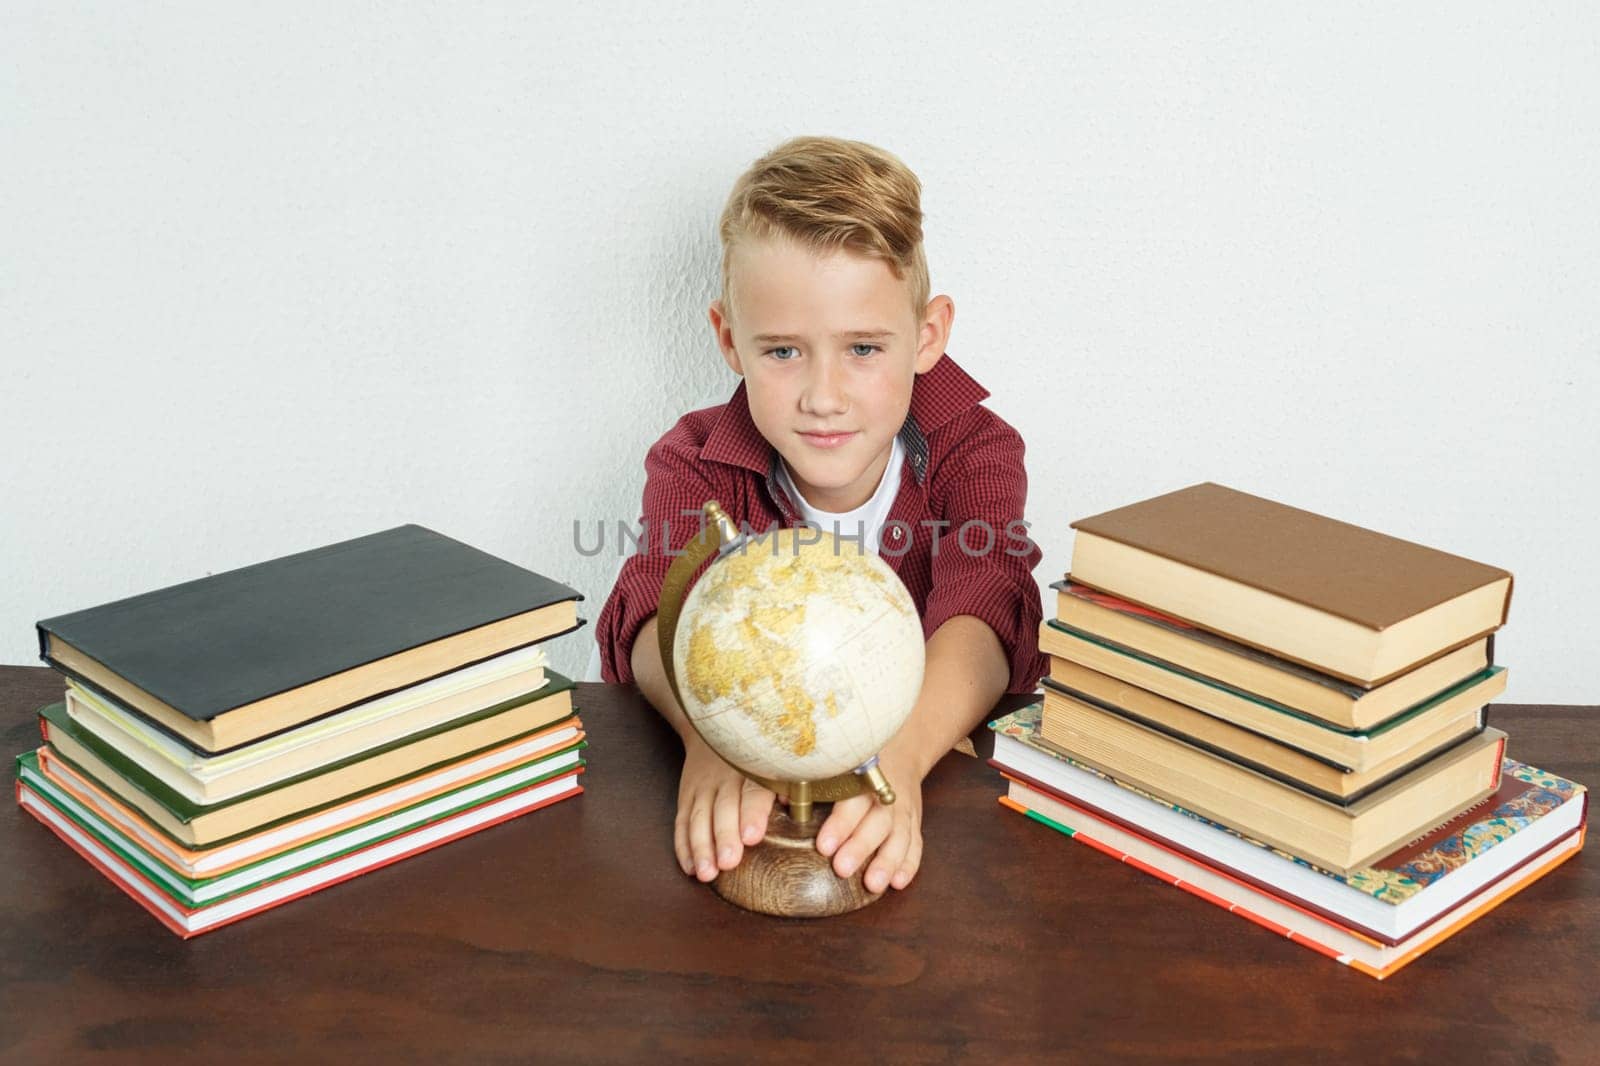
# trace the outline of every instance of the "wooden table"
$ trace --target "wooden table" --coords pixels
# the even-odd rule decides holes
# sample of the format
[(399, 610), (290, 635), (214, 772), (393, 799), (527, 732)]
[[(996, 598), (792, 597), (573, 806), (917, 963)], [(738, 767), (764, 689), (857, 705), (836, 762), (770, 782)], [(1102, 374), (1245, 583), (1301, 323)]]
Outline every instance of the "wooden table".
[[(1154, 1062), (1503, 1062), (1600, 1062), (1600, 861), (1584, 853), (1389, 981), (1372, 981), (1000, 808), (998, 773), (977, 760), (953, 754), (925, 782), (927, 859), (913, 886), (853, 915), (816, 922), (764, 918), (735, 909), (677, 871), (670, 840), (678, 754), (675, 739), (632, 688), (582, 684), (577, 699), (591, 738), (585, 795), (190, 941), (180, 941), (14, 805), (0, 815), (0, 1061), (56, 1063), (101, 1056), (120, 1061), (232, 1063), (261, 1061), (444, 1062), (701, 1060), (935, 1062), (1103, 1061)], [(1519, 759), (1600, 786), (1596, 708), (1499, 706), (1493, 713)], [(42, 668), (0, 667), (0, 735), (9, 754), (37, 743), (32, 711), (60, 696), (60, 679)]]

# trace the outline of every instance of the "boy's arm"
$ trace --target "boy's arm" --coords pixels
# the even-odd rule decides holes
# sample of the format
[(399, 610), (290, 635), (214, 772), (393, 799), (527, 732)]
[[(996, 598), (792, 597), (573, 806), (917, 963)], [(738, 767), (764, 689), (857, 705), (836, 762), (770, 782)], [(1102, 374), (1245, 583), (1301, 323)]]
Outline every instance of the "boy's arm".
[[(932, 584), (922, 617), (927, 644), (923, 685), (909, 718), (879, 757), (897, 797), (896, 803), (886, 808), (867, 795), (838, 803), (818, 833), (818, 850), (833, 857), (835, 872), (846, 877), (870, 860), (864, 879), (870, 891), (905, 887), (916, 874), (921, 862), (921, 780), (956, 743), (978, 725), (1004, 692), (1032, 692), (1049, 665), (1037, 646), (1043, 603), (1031, 572), (1043, 555), (1020, 524), (1026, 500), (1023, 441), (1013, 428), (984, 408), (974, 408), (971, 427), (937, 473), (930, 503), (935, 515), (949, 524), (931, 560)], [(957, 536), (969, 522), (964, 551)]]
[(988, 624), (972, 615), (955, 615), (946, 620), (927, 642), (924, 682), (918, 699), (900, 732), (884, 748), (891, 765), (903, 765), (919, 783), (947, 752), (972, 731), (1005, 692), (1011, 674), (1004, 647)]
[(1041, 597), (1032, 573), (1043, 555), (1021, 524), (1026, 504), (1025, 444), (1015, 429), (988, 410), (976, 407), (970, 416), (976, 423), (939, 470), (932, 506), (949, 527), (931, 561), (932, 582), (923, 617), (928, 660), (922, 694), (904, 732), (920, 778), (962, 738), (976, 728), (1004, 693), (1034, 691), (1049, 665), (1037, 643), (1043, 611)]
[(880, 766), (897, 795), (894, 805), (882, 806), (870, 792), (836, 803), (818, 833), (817, 850), (833, 859), (835, 873), (847, 878), (870, 859), (863, 879), (868, 889), (875, 892), (906, 887), (920, 868), (923, 847), (921, 783), (936, 763), (990, 711), (1006, 688), (1011, 673), (1007, 655), (996, 634), (983, 619), (964, 614), (948, 617), (927, 641), (923, 685), (907, 721), (879, 754)]
[[(1033, 573), (1043, 555), (1023, 524), (1027, 492), (1024, 441), (1014, 428), (985, 408), (976, 407), (967, 416), (974, 424), (934, 476), (930, 505), (937, 517), (948, 523), (931, 561), (932, 583), (923, 614), (924, 633), (929, 638), (950, 618), (965, 614), (983, 622), (995, 635), (1008, 663), (1006, 693), (1033, 692), (1048, 669), (1048, 659), (1039, 649), (1039, 628), (1043, 615), (1042, 597)], [(971, 720), (975, 727), (986, 706)], [(961, 529), (972, 525), (963, 537)]]
[(610, 683), (635, 683), (651, 705), (672, 725), (685, 746), (674, 826), (674, 849), (682, 870), (706, 882), (738, 864), (744, 846), (757, 843), (764, 837), (774, 793), (751, 785), (708, 747), (689, 724), (667, 681), (658, 645), (656, 615), (665, 574), (676, 555), (700, 531), (699, 510), (707, 499), (723, 499), (698, 457), (701, 437), (682, 421), (646, 452), (642, 521), (648, 542), (624, 562), (613, 589), (596, 622), (596, 637), (601, 653), (602, 679)]
[[(624, 560), (613, 588), (595, 623), (595, 636), (600, 649), (602, 678), (606, 683), (625, 684), (636, 681), (632, 653), (639, 647), (641, 630), (656, 614), (663, 582), (671, 563), (701, 528), (697, 516), (705, 500), (720, 496), (698, 457), (699, 437), (683, 420), (648, 449), (644, 461), (646, 475), (640, 521), (643, 536), (638, 550)], [(668, 704), (657, 700), (655, 693), (644, 691), (649, 701), (666, 715)]]
[(630, 664), (634, 681), (647, 700), (675, 730), (686, 747), (698, 738), (668, 682), (659, 649), (656, 617), (653, 613), (637, 633), (630, 656)]

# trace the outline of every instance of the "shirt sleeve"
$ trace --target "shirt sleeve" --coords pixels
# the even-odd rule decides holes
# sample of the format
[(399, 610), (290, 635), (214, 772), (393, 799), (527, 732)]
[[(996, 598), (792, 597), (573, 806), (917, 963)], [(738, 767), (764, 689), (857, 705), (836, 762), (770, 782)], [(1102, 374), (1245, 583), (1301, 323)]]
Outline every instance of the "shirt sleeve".
[(947, 522), (931, 561), (932, 581), (923, 616), (925, 637), (930, 637), (949, 617), (965, 614), (979, 618), (996, 633), (1011, 665), (1007, 693), (1033, 693), (1049, 665), (1037, 642), (1043, 611), (1041, 593), (1032, 573), (1043, 555), (1023, 524), (1027, 489), (1023, 440), (1016, 430), (988, 409), (977, 406), (969, 417), (971, 426), (939, 468), (930, 501), (937, 519)]
[(677, 553), (701, 531), (696, 515), (706, 500), (717, 497), (716, 487), (709, 481), (699, 456), (699, 445), (681, 424), (652, 445), (644, 460), (646, 475), (639, 529), (643, 530), (638, 548), (625, 558), (615, 584), (596, 621), (595, 634), (600, 653), (602, 679), (608, 683), (630, 684), (635, 681), (630, 656), (639, 631), (657, 610), (664, 578)]

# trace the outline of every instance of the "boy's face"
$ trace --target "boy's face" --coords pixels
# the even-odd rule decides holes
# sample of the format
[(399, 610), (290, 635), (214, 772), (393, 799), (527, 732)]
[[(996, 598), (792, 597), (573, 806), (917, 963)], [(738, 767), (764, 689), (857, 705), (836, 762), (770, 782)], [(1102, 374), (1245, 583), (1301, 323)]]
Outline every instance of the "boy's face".
[(811, 506), (834, 513), (851, 510), (868, 500), (883, 476), (895, 438), (908, 412), (915, 375), (929, 370), (945, 352), (954, 307), (948, 296), (935, 296), (922, 316), (913, 314), (905, 286), (884, 261), (846, 251), (820, 254), (790, 240), (778, 239), (736, 245), (730, 267), (738, 320), (729, 322), (719, 300), (710, 306), (710, 317), (726, 362), (744, 378), (753, 421), (786, 462), (796, 486)]

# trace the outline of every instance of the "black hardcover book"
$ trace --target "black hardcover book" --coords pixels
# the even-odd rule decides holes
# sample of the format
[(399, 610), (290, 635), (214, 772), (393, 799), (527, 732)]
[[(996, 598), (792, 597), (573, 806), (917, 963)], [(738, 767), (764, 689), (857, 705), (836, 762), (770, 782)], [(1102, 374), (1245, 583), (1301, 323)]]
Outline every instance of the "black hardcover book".
[(243, 742), (574, 628), (580, 593), (566, 585), (418, 525), (407, 525), (39, 621), (41, 658), (211, 751)]

